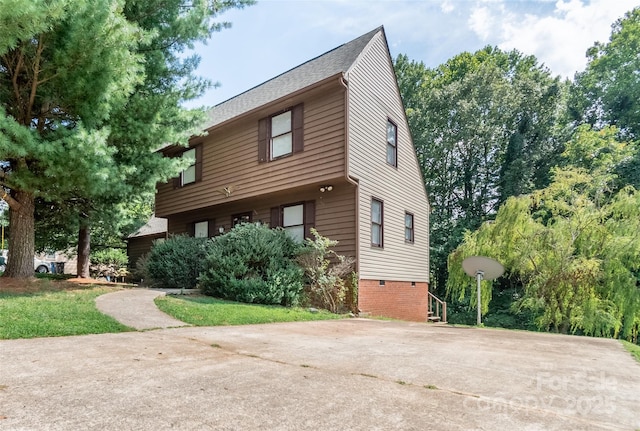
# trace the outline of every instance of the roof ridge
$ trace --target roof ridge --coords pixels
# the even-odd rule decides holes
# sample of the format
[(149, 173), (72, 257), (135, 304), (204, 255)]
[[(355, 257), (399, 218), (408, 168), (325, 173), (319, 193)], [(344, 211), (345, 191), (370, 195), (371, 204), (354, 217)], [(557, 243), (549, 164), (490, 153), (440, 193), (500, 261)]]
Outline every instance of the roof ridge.
[(306, 61), (239, 94), (216, 105), (208, 111), (209, 119), (205, 127), (207, 129), (285, 96), (341, 72), (347, 72), (374, 36), (380, 32), (384, 33), (384, 27), (380, 26), (375, 29)]

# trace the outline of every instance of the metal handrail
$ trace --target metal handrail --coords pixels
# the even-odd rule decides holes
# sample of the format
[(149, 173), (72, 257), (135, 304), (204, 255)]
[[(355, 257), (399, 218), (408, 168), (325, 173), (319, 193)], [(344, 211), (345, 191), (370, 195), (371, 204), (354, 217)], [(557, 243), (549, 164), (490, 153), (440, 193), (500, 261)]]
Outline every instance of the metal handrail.
[[(434, 315), (440, 318), (441, 323), (447, 323), (447, 306), (446, 302), (441, 300), (432, 293), (427, 291), (428, 295), (428, 311)], [(433, 310), (433, 305), (434, 301), (436, 310), (434, 314)], [(442, 315), (441, 313), (442, 310)]]

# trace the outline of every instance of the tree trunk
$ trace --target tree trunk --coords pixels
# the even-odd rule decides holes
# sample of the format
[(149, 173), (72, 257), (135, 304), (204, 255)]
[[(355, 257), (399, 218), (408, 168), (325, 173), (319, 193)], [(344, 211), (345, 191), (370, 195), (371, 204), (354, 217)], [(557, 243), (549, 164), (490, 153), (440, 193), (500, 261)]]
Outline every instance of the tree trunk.
[(77, 276), (81, 278), (89, 278), (90, 276), (89, 270), (90, 262), (90, 229), (88, 217), (80, 215), (80, 225), (78, 239), (77, 271)]
[(33, 194), (26, 192), (14, 192), (13, 198), (20, 204), (16, 206), (12, 204), (9, 208), (9, 221), (11, 229), (8, 241), (8, 257), (4, 277), (23, 278), (34, 277), (35, 234), (34, 229), (34, 219), (35, 199)]

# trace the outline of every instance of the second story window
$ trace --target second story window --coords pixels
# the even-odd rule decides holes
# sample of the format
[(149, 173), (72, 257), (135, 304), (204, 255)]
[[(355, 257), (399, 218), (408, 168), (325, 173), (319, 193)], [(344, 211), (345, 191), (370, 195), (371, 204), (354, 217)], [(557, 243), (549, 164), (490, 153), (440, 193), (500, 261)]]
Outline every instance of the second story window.
[(174, 188), (179, 188), (191, 184), (199, 182), (202, 180), (202, 145), (199, 144), (182, 152), (182, 153), (177, 156), (182, 158), (188, 160), (189, 164), (174, 180)]
[(387, 163), (397, 168), (397, 126), (391, 120), (387, 120), (387, 142), (386, 151)]
[(271, 160), (292, 153), (292, 136), (291, 111), (287, 111), (271, 118)]
[(258, 126), (258, 161), (261, 163), (279, 159), (303, 151), (303, 134), (304, 112), (303, 105), (299, 104), (291, 108), (260, 120)]
[(188, 160), (190, 164), (181, 174), (181, 184), (182, 186), (196, 182), (196, 148), (191, 149), (186, 151), (182, 154), (182, 158)]

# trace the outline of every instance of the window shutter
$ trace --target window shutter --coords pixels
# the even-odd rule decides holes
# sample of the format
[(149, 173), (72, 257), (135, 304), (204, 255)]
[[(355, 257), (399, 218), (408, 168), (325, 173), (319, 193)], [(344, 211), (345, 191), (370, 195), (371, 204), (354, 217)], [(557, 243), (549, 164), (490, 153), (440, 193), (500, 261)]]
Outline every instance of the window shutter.
[(203, 151), (202, 144), (199, 145), (195, 147), (196, 153), (195, 174), (195, 182), (199, 182), (202, 181), (202, 175), (203, 155)]
[(314, 239), (310, 229), (315, 227), (315, 201), (307, 201), (304, 205), (304, 224), (305, 238)]
[(304, 145), (304, 133), (303, 129), (304, 119), (304, 108), (303, 104), (299, 104), (292, 108), (292, 137), (293, 141), (292, 146), (292, 152), (295, 153), (302, 152)]
[(258, 162), (261, 163), (268, 161), (268, 143), (270, 132), (270, 117), (259, 120), (258, 137)]
[(278, 207), (273, 207), (272, 209), (271, 207), (271, 212), (270, 227), (272, 228), (279, 227), (281, 226), (280, 213), (280, 208)]
[(216, 232), (215, 223), (215, 219), (209, 219), (208, 222), (208, 238), (210, 238), (214, 237)]
[(195, 222), (192, 222), (187, 224), (187, 232), (189, 236), (194, 237), (195, 235)]

